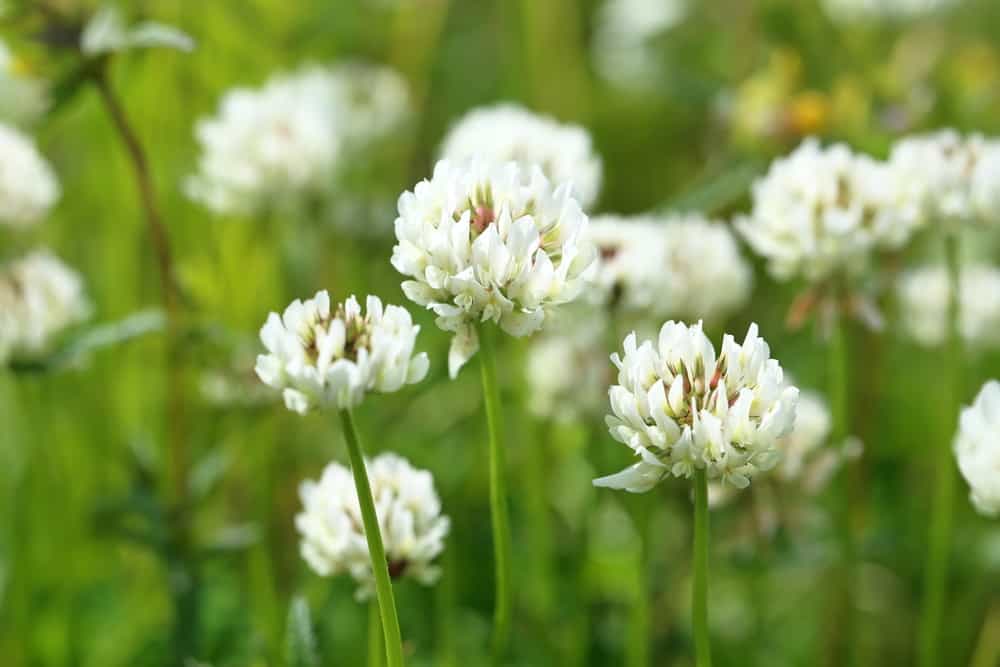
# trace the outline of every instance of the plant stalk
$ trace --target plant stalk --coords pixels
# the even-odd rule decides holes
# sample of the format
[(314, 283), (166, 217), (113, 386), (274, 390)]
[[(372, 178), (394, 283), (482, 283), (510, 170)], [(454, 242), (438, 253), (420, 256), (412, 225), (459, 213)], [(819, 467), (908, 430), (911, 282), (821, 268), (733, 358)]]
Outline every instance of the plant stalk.
[(383, 667), (385, 663), (386, 652), (384, 646), (382, 627), (380, 616), (380, 609), (378, 603), (372, 600), (369, 604), (368, 635), (368, 646), (367, 663), (368, 667)]
[(492, 322), (479, 326), (481, 376), (489, 436), (489, 459), (490, 501), (492, 520), (495, 566), (495, 605), (492, 653), (494, 665), (502, 664), (507, 648), (512, 604), (511, 577), (511, 544), (507, 497), (505, 452), (502, 440), (500, 401), (496, 371), (496, 331)]
[(388, 566), (358, 432), (350, 408), (340, 410), (341, 420), (362, 517), (366, 539), (372, 563), (378, 604), (385, 643), (385, 649), (388, 667), (400, 667), (404, 664), (403, 657), (401, 636)]
[(694, 483), (694, 497), (695, 501), (693, 559), (694, 574), (692, 592), (692, 626), (694, 634), (696, 661), (696, 667), (711, 667), (709, 624), (708, 620), (708, 556), (709, 522), (708, 496), (706, 470), (695, 470)]
[(947, 349), (951, 385), (948, 400), (948, 427), (944, 439), (933, 453), (935, 478), (929, 530), (928, 549), (924, 574), (924, 599), (919, 631), (919, 667), (936, 667), (940, 661), (940, 649), (943, 613), (947, 589), (955, 488), (955, 472), (952, 458), (951, 437), (956, 428), (962, 399), (962, 378), (964, 366), (964, 352), (960, 329), (961, 306), (960, 301), (960, 285), (961, 273), (958, 236), (954, 233), (947, 233), (945, 239), (946, 264), (949, 287)]

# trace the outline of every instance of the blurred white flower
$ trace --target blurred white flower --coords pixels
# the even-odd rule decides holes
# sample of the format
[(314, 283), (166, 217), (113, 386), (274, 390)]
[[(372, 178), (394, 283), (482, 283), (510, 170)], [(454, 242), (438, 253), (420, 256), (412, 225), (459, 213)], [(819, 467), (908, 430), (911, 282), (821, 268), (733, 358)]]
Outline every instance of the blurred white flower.
[(45, 112), (49, 103), (46, 87), (43, 81), (32, 77), (24, 71), (23, 67), (0, 39), (0, 122), (8, 122), (20, 124), (32, 122)]
[(60, 196), (60, 188), (52, 169), (38, 151), (33, 140), (14, 128), (0, 123), (0, 177), (0, 224), (15, 227), (28, 227), (43, 218)]
[(334, 90), (334, 110), (338, 117), (339, 130), (347, 149), (357, 151), (366, 148), (369, 143), (389, 135), (407, 119), (411, 111), (411, 101), (407, 83), (399, 73), (389, 67), (361, 62), (346, 62), (329, 68), (330, 83)]
[(35, 251), (0, 268), (0, 363), (14, 357), (37, 355), (44, 351), (54, 337), (66, 328), (85, 319), (90, 314), (90, 306), (84, 295), (82, 280), (78, 274), (46, 250)]
[(992, 379), (982, 387), (972, 406), (964, 408), (961, 413), (959, 429), (955, 439), (954, 446), (959, 468), (970, 487), (970, 500), (978, 512), (991, 517), (1000, 514), (1000, 462), (1000, 383)]
[(971, 187), (973, 204), (978, 219), (985, 222), (996, 223), (1000, 222), (1000, 141), (991, 140), (978, 159), (973, 173)]
[(727, 333), (717, 360), (715, 349), (702, 330), (701, 324), (691, 326), (671, 321), (663, 325), (656, 346), (650, 339), (638, 344), (634, 332), (624, 340), (624, 358), (615, 353), (611, 360), (619, 370), (618, 383), (609, 390), (612, 412), (606, 419), (612, 437), (630, 448), (642, 460), (619, 473), (594, 480), (594, 485), (645, 493), (666, 476), (690, 477), (696, 469), (705, 469), (709, 480), (720, 480), (738, 488), (745, 488), (756, 473), (772, 468), (781, 456), (777, 440), (790, 432), (794, 424), (798, 390), (784, 384), (782, 368), (770, 355), (768, 344), (757, 335), (757, 324), (752, 324), (742, 345)]
[(478, 348), (477, 323), (494, 322), (510, 335), (526, 336), (540, 329), (548, 308), (573, 300), (583, 290), (594, 263), (594, 249), (582, 239), (588, 221), (567, 184), (554, 188), (537, 166), (532, 168), (528, 177), (516, 163), (498, 164), (476, 161), (459, 165), (443, 159), (435, 167), (433, 176), (399, 198), (392, 263), (399, 272), (414, 279), (402, 282), (402, 289), (411, 300), (436, 312), (438, 327), (454, 333), (449, 358), (449, 371), (452, 378)]
[[(412, 577), (424, 585), (434, 584), (440, 573), (432, 562), (442, 551), (450, 526), (449, 518), (441, 514), (441, 504), (429, 472), (412, 467), (407, 460), (395, 454), (385, 453), (367, 461), (366, 465), (390, 574), (393, 578)], [(372, 597), (375, 583), (356, 490), (350, 469), (336, 463), (327, 466), (318, 482), (304, 481), (299, 490), (304, 510), (296, 516), (296, 526), (301, 536), (300, 553), (307, 563), (319, 576), (335, 576), (346, 572), (359, 584), (355, 597), (362, 600)]]
[(735, 238), (727, 226), (695, 215), (638, 216), (625, 217), (606, 215), (593, 218), (588, 228), (588, 236), (597, 248), (600, 257), (597, 279), (604, 300), (620, 308), (655, 318), (702, 319), (718, 321), (745, 303), (752, 287), (752, 270), (741, 255)]
[(596, 15), (592, 50), (595, 68), (602, 77), (623, 87), (643, 88), (662, 80), (662, 65), (657, 59), (655, 40), (685, 19), (689, 9), (687, 0), (605, 0)]
[(958, 4), (959, 0), (823, 0), (822, 4), (830, 17), (837, 21), (848, 22), (879, 20), (911, 20), (936, 13)]
[(799, 396), (793, 430), (778, 441), (782, 458), (776, 469), (776, 475), (784, 482), (800, 479), (808, 469), (808, 465), (828, 441), (831, 429), (831, 415), (826, 403), (818, 394), (808, 391), (802, 391)]
[(148, 21), (139, 23), (131, 27), (127, 27), (119, 9), (112, 5), (105, 5), (96, 11), (84, 27), (80, 41), (80, 48), (84, 54), (91, 56), (137, 48), (150, 48), (163, 47), (186, 51), (192, 51), (195, 45), (192, 38), (179, 29), (159, 23)]
[(258, 356), (255, 371), (265, 385), (282, 390), (287, 409), (303, 414), (314, 408), (345, 408), (358, 405), (367, 391), (388, 393), (423, 379), (428, 369), (428, 359), (425, 353), (414, 355), (414, 347), (419, 327), (413, 324), (409, 312), (402, 307), (390, 305), (384, 308), (378, 297), (368, 296), (365, 314), (353, 295), (332, 311), (328, 292), (320, 291), (310, 301), (292, 301), (282, 316), (271, 312), (259, 336), (268, 353)]
[(810, 281), (820, 281), (835, 272), (851, 272), (863, 267), (870, 251), (875, 248), (899, 248), (923, 221), (921, 203), (904, 176), (884, 163), (853, 152), (842, 143), (823, 148), (816, 139), (809, 138), (789, 155), (772, 163), (767, 175), (754, 184), (752, 193), (753, 205), (751, 215), (737, 220), (736, 227), (754, 250), (768, 260), (770, 272), (779, 280), (802, 277)]
[(907, 186), (925, 209), (925, 216), (931, 222), (952, 225), (968, 222), (995, 222), (1000, 220), (1000, 212), (992, 205), (997, 202), (1000, 189), (1000, 172), (997, 168), (1000, 150), (1000, 142), (975, 134), (964, 136), (951, 129), (944, 129), (936, 132), (904, 138), (894, 145), (889, 160), (890, 167)]
[[(942, 344), (946, 340), (948, 321), (949, 283), (946, 271), (943, 266), (928, 266), (908, 271), (902, 275), (898, 283), (899, 306), (904, 329), (908, 335), (921, 345), (934, 346)], [(960, 275), (959, 307), (960, 315), (959, 332), (968, 343), (977, 346), (1000, 346), (1000, 269), (984, 265), (965, 265)]]
[(216, 117), (200, 120), (195, 131), (202, 150), (197, 174), (186, 180), (186, 194), (218, 213), (245, 214), (330, 193), (335, 184), (337, 172), (345, 158), (356, 156), (370, 143), (397, 127), (409, 112), (408, 94), (402, 78), (389, 68), (355, 63), (349, 63), (329, 68), (311, 66), (289, 75), (276, 76), (259, 89), (238, 88), (224, 95)]
[(218, 213), (251, 213), (267, 205), (278, 204), (317, 193), (327, 189), (333, 177), (342, 142), (334, 106), (335, 92), (326, 69), (311, 67), (289, 76), (275, 77), (259, 90), (237, 89), (225, 94), (216, 117), (199, 121), (195, 132), (202, 151), (197, 174), (187, 181), (186, 188), (188, 195)]
[(526, 359), (526, 378), (529, 397), (528, 408), (535, 416), (563, 421), (570, 421), (600, 414), (606, 399), (606, 390), (610, 375), (605, 347), (608, 324), (603, 314), (588, 308), (581, 312), (561, 313), (553, 326), (547, 326), (544, 332), (532, 340)]
[(472, 110), (454, 124), (442, 142), (440, 157), (457, 163), (475, 159), (499, 163), (514, 161), (518, 163), (526, 180), (530, 179), (531, 167), (537, 164), (549, 180), (557, 184), (571, 183), (574, 196), (584, 209), (589, 209), (598, 197), (601, 182), (602, 166), (600, 157), (595, 153), (589, 133), (582, 127), (571, 124), (562, 124), (548, 116), (536, 114), (518, 105), (502, 104)]

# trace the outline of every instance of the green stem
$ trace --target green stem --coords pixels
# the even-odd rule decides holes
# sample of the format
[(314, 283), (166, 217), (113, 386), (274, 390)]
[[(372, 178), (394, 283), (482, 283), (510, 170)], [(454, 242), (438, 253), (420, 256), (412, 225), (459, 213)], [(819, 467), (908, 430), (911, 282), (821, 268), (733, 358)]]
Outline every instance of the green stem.
[[(830, 645), (827, 650), (828, 664), (840, 666), (853, 663), (852, 651), (856, 648), (851, 644), (854, 636), (852, 582), (855, 554), (851, 514), (850, 478), (847, 470), (841, 470), (835, 481), (835, 515), (840, 543), (840, 559), (838, 576), (831, 577), (833, 608), (833, 619), (830, 625)], [(827, 388), (831, 414), (831, 441), (836, 446), (843, 446), (849, 434), (849, 414), (848, 401), (849, 389), (847, 339), (846, 325), (840, 312), (844, 294), (835, 285), (830, 295), (834, 305), (833, 321), (830, 327), (827, 349)]]
[(495, 603), (493, 648), (493, 661), (495, 665), (502, 664), (508, 641), (511, 611), (511, 552), (505, 469), (505, 454), (502, 441), (500, 418), (500, 400), (496, 372), (496, 354), (495, 327), (489, 323), (479, 327), (482, 384), (489, 432), (490, 498), (492, 520), (495, 564)]
[(919, 667), (936, 667), (939, 663), (942, 619), (947, 587), (955, 487), (955, 478), (950, 439), (955, 429), (962, 399), (962, 375), (964, 363), (964, 353), (960, 330), (960, 274), (959, 241), (956, 234), (948, 233), (944, 241), (949, 288), (947, 353), (951, 379), (950, 395), (948, 399), (948, 428), (944, 438), (933, 453), (935, 472), (935, 485), (930, 520), (928, 549), (924, 577), (924, 597), (919, 636)]
[(708, 555), (709, 519), (707, 481), (705, 470), (696, 470), (694, 480), (694, 495), (695, 503), (693, 555), (694, 577), (692, 592), (692, 624), (694, 636), (697, 667), (711, 667), (709, 627), (708, 622)]
[(346, 408), (341, 410), (341, 419), (360, 507), (365, 534), (373, 567), (378, 605), (382, 623), (388, 667), (400, 667), (404, 664), (401, 637), (387, 561), (364, 460), (360, 441), (351, 410)]
[(369, 606), (368, 637), (368, 667), (383, 667), (386, 653), (383, 647), (382, 626), (380, 615), (380, 609), (377, 603), (370, 601)]

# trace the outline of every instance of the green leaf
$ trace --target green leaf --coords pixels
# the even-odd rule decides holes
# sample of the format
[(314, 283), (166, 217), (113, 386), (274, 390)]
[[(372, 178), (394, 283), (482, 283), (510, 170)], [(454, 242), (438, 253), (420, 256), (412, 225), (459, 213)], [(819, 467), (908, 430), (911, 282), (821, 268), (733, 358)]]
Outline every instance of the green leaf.
[(315, 637), (308, 603), (302, 595), (296, 595), (292, 600), (289, 608), (287, 634), (287, 652), (286, 661), (289, 667), (318, 667), (319, 661)]
[(92, 353), (153, 332), (161, 331), (165, 325), (165, 317), (160, 310), (148, 310), (133, 314), (121, 320), (84, 329), (70, 338), (46, 357), (10, 361), (9, 368), (16, 373), (43, 373), (60, 371), (83, 362)]

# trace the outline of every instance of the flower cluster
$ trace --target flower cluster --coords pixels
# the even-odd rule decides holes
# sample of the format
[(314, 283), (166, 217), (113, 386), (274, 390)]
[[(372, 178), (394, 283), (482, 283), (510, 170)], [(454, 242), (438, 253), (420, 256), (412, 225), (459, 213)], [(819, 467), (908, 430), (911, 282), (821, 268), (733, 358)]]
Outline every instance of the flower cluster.
[(55, 335), (64, 329), (85, 319), (90, 311), (79, 275), (46, 250), (34, 252), (0, 268), (0, 364), (12, 357), (35, 355), (44, 350)]
[(438, 162), (431, 177), (400, 197), (395, 227), (397, 241), (392, 254), (392, 265), (409, 279), (401, 285), (409, 299), (436, 312), (438, 327), (455, 333), (449, 356), (449, 371), (453, 377), (478, 348), (477, 323), (494, 322), (512, 336), (528, 335), (541, 328), (547, 309), (574, 299), (582, 290), (596, 258), (592, 247), (581, 239), (588, 221), (567, 184), (554, 188), (538, 167), (528, 173), (515, 163), (497, 164), (478, 161), (459, 165), (446, 160)]
[(24, 227), (34, 224), (44, 217), (60, 195), (59, 184), (51, 168), (38, 151), (33, 141), (14, 128), (0, 124), (0, 154), (3, 158), (0, 162), (0, 223), (15, 227)]
[(216, 117), (200, 120), (195, 133), (202, 149), (198, 173), (187, 180), (186, 191), (190, 197), (219, 213), (249, 214), (270, 206), (322, 195), (330, 189), (346, 150), (348, 154), (396, 126), (408, 106), (405, 86), (397, 74), (384, 68), (351, 63), (334, 68), (308, 67), (294, 74), (275, 77), (259, 90), (237, 89), (225, 95)]
[[(390, 574), (393, 578), (412, 577), (424, 585), (434, 583), (440, 572), (433, 562), (443, 549), (450, 526), (449, 518), (441, 514), (441, 504), (429, 472), (412, 467), (407, 460), (395, 454), (386, 453), (367, 461), (366, 465)], [(360, 599), (370, 598), (374, 592), (374, 576), (365, 536), (357, 493), (349, 469), (335, 462), (327, 466), (318, 482), (306, 481), (299, 488), (304, 510), (296, 516), (296, 526), (301, 536), (301, 555), (319, 576), (333, 576), (347, 572), (359, 585), (356, 595)]]
[(849, 272), (864, 266), (868, 253), (875, 248), (895, 248), (901, 246), (923, 221), (921, 202), (901, 172), (887, 164), (853, 152), (841, 143), (823, 149), (815, 139), (807, 139), (790, 155), (773, 163), (765, 177), (754, 184), (752, 214), (736, 221), (737, 228), (753, 249), (768, 260), (771, 273), (781, 280), (799, 276), (817, 282), (837, 271)]
[(639, 344), (634, 333), (624, 340), (624, 358), (615, 353), (611, 358), (618, 370), (618, 383), (609, 389), (612, 413), (606, 418), (612, 437), (630, 448), (642, 460), (622, 472), (595, 480), (594, 485), (645, 493), (666, 476), (690, 477), (696, 469), (704, 469), (709, 480), (720, 480), (741, 489), (749, 485), (751, 477), (776, 465), (780, 455), (778, 439), (790, 432), (794, 424), (798, 390), (784, 384), (782, 368), (770, 355), (768, 344), (757, 335), (757, 325), (751, 325), (742, 345), (726, 334), (719, 356), (699, 325), (690, 326), (671, 321), (662, 326), (657, 343), (647, 340)]
[(256, 374), (266, 384), (281, 391), (288, 409), (303, 414), (316, 407), (346, 408), (359, 405), (366, 392), (376, 391), (384, 393), (396, 391), (404, 385), (419, 382), (427, 373), (429, 363), (426, 353), (413, 354), (419, 326), (414, 325), (408, 311), (402, 307), (390, 305), (384, 308), (379, 298), (368, 296), (365, 314), (353, 296), (332, 310), (328, 292), (320, 291), (310, 300), (292, 302), (280, 317), (275, 313), (270, 314), (260, 333), (261, 340), (269, 353), (257, 357)]
[[(942, 344), (947, 336), (950, 289), (946, 270), (941, 266), (916, 268), (903, 274), (898, 285), (898, 291), (902, 324), (907, 334), (921, 345), (934, 346)], [(959, 332), (968, 343), (978, 346), (994, 346), (1000, 344), (1000, 270), (986, 265), (968, 265), (963, 267), (960, 276), (959, 305)]]
[(1000, 146), (1000, 141), (985, 138), (977, 134), (963, 136), (950, 128), (932, 133), (905, 138), (894, 146), (889, 159), (891, 168), (913, 193), (915, 198), (924, 206), (926, 217), (934, 221), (952, 225), (967, 222), (1000, 222)]
[(1000, 477), (996, 474), (1000, 466), (1000, 383), (994, 380), (986, 383), (971, 406), (964, 409), (961, 414), (959, 429), (954, 442), (954, 448), (960, 470), (970, 487), (970, 498), (977, 511), (988, 516), (997, 516), (1000, 512)]
[(584, 128), (575, 125), (561, 124), (553, 118), (536, 114), (516, 105), (503, 104), (491, 107), (476, 109), (468, 113), (453, 126), (443, 141), (440, 152), (443, 159), (459, 162), (477, 159), (499, 163), (514, 161), (519, 164), (526, 179), (530, 178), (532, 165), (539, 166), (548, 179), (555, 183), (571, 183), (576, 200), (587, 210), (596, 200), (600, 190), (602, 166), (599, 156), (595, 153), (590, 136)]
[(555, 325), (548, 328), (533, 341), (527, 355), (525, 372), (529, 397), (528, 409), (538, 417), (567, 421), (582, 417), (587, 418), (599, 414), (603, 407), (610, 376), (605, 349), (606, 332), (609, 325), (602, 313), (587, 308), (584, 312), (562, 313)]
[(624, 218), (617, 216), (600, 216), (594, 218), (588, 228), (589, 238), (597, 248), (600, 258), (597, 280), (604, 301), (624, 310), (659, 318), (699, 319), (717, 321), (743, 304), (749, 296), (752, 283), (752, 271), (741, 255), (735, 238), (727, 226), (696, 215), (642, 216)]

